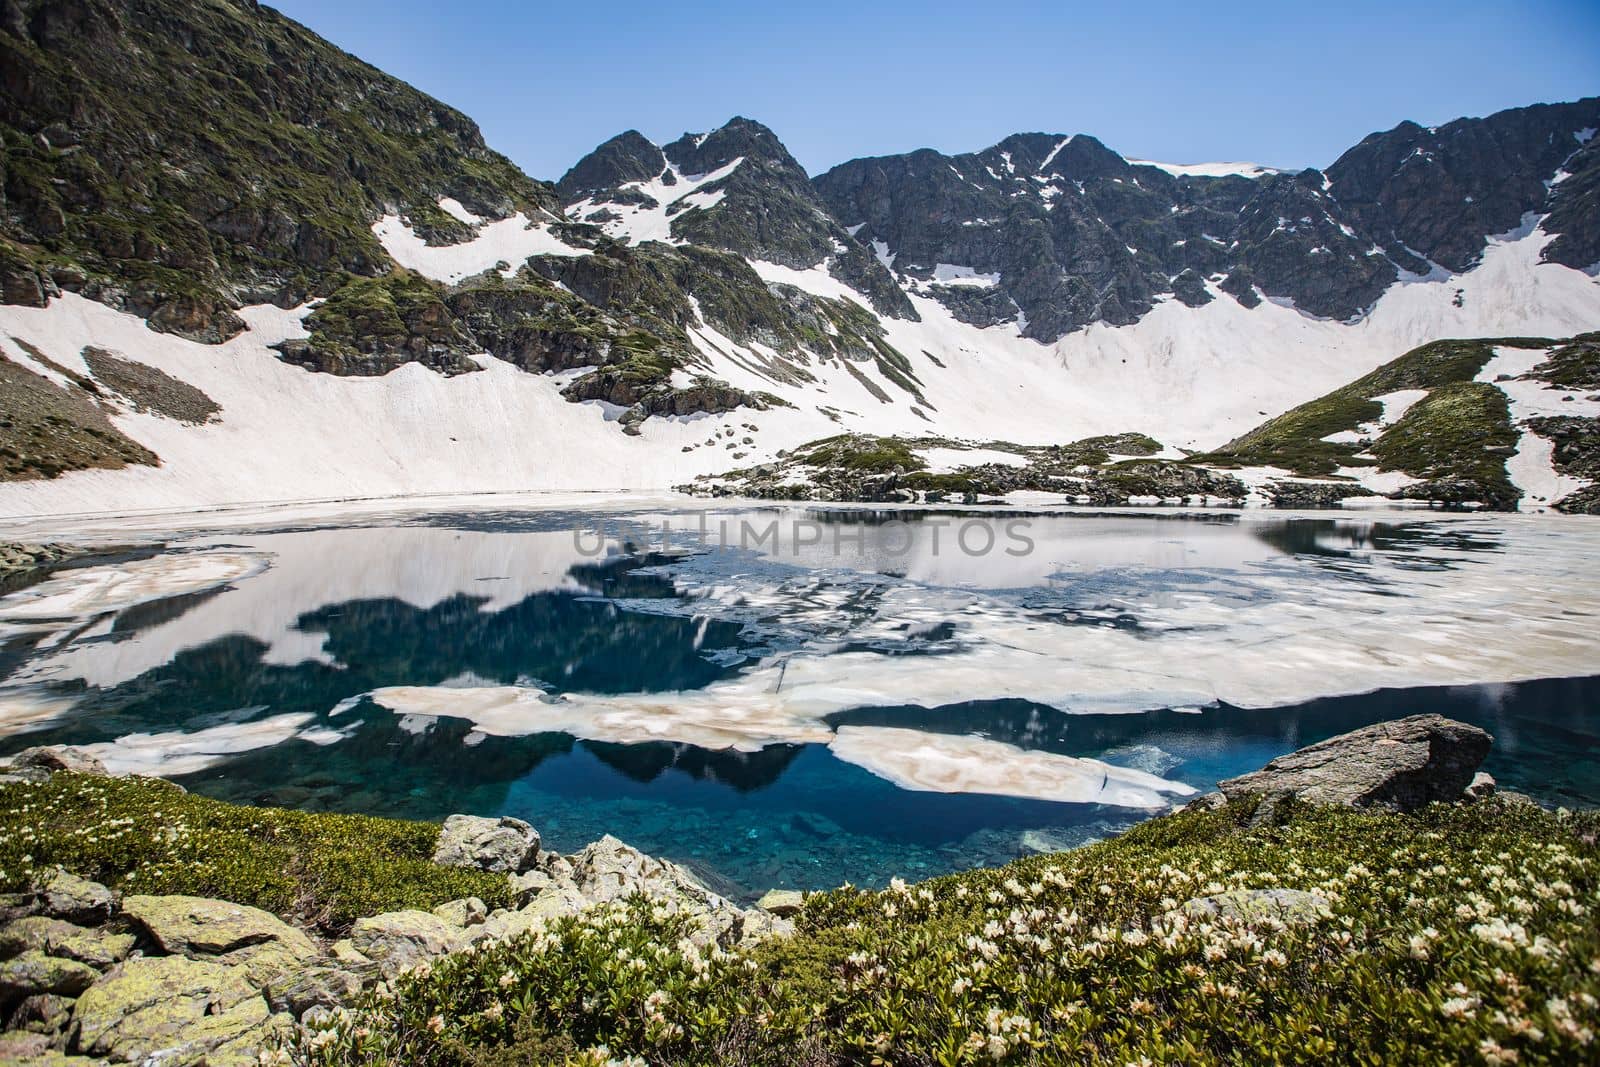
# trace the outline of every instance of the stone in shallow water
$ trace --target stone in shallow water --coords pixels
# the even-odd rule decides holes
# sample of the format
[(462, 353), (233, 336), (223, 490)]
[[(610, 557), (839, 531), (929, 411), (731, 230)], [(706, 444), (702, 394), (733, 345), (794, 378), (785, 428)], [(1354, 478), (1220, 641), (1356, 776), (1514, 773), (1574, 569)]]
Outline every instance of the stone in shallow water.
[(444, 823), (433, 861), (442, 865), (516, 874), (527, 870), (539, 855), (540, 835), (529, 823), (511, 817), (487, 818), (459, 814), (450, 816)]
[(1381, 807), (1408, 813), (1435, 801), (1453, 802), (1461, 797), (1492, 745), (1492, 736), (1479, 728), (1431, 713), (1386, 722), (1340, 735), (1274, 759), (1262, 770), (1219, 783), (1219, 788), (1231, 801), (1258, 794), (1272, 800), (1289, 796), (1313, 804)]

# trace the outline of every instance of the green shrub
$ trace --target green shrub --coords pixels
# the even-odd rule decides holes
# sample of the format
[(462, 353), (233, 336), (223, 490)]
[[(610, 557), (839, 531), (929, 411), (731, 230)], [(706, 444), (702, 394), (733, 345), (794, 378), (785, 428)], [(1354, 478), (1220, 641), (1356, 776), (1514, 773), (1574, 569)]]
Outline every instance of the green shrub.
[(0, 891), (25, 889), (39, 873), (57, 865), (126, 892), (207, 896), (255, 906), (337, 933), (359, 917), (406, 908), (430, 908), (448, 900), (476, 895), (494, 906), (510, 902), (510, 888), (505, 876), (432, 864), (439, 833), (438, 825), (378, 818), (239, 806), (194, 796), (160, 779), (91, 777), (59, 773), (43, 784), (17, 783), (0, 787)]
[[(1471, 807), (1435, 807), (1415, 817), (1336, 810), (1285, 810), (1270, 824), (1248, 827), (1249, 805), (1167, 816), (1097, 846), (875, 892), (847, 888), (808, 897), (795, 936), (733, 952), (686, 941), (684, 920), (637, 899), (550, 924), (527, 937), (450, 958), (412, 974), (321, 1029), (301, 1035), (291, 1054), (301, 1064), (475, 1065), (549, 1062), (725, 1065), (1075, 1063), (1592, 1063), (1600, 1051), (1600, 929), (1595, 922), (1598, 820), (1497, 801)], [(1185, 913), (1184, 902), (1238, 888), (1315, 891), (1323, 900), (1306, 922), (1207, 920)]]
[[(1444, 340), (1422, 345), (1345, 386), (1273, 418), (1235, 440), (1195, 460), (1219, 465), (1276, 466), (1304, 476), (1327, 476), (1341, 467), (1371, 466), (1374, 461), (1360, 457), (1361, 445), (1323, 441), (1324, 437), (1355, 429), (1382, 416), (1383, 406), (1373, 398), (1406, 389), (1434, 390), (1467, 387), (1494, 355), (1495, 347), (1540, 348), (1558, 343), (1548, 339), (1515, 337), (1478, 340)], [(1420, 459), (1410, 441), (1372, 450), (1385, 470), (1399, 470), (1419, 477), (1463, 476), (1498, 485), (1507, 482), (1502, 459), (1496, 458), (1485, 464), (1475, 435), (1463, 445), (1454, 435), (1448, 435)], [(1453, 470), (1424, 474), (1426, 470), (1453, 465), (1446, 452), (1451, 447), (1467, 447), (1466, 465), (1486, 468), (1473, 474)], [(1384, 438), (1396, 433), (1393, 426), (1382, 434)]]
[(904, 441), (896, 438), (854, 434), (845, 434), (815, 442), (796, 455), (796, 461), (807, 466), (820, 467), (839, 467), (855, 471), (872, 472), (887, 472), (897, 468), (909, 472), (923, 469), (927, 465)]

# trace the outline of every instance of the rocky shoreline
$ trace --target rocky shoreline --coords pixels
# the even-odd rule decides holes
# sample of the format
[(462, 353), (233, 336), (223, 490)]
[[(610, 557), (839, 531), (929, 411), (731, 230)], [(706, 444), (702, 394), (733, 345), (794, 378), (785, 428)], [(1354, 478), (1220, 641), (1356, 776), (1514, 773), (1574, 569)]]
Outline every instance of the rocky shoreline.
[[(769, 894), (766, 907), (744, 908), (717, 894), (678, 864), (648, 856), (609, 835), (568, 857), (542, 849), (536, 829), (517, 819), (454, 815), (441, 828), (434, 863), (503, 875), (510, 884), (512, 906), (492, 908), (476, 897), (451, 900), (429, 910), (407, 909), (359, 918), (341, 939), (291, 924), (260, 908), (199, 896), (121, 893), (58, 867), (24, 892), (0, 896), (0, 1008), (5, 1014), (0, 1063), (72, 1067), (109, 1063), (158, 1063), (164, 1067), (240, 1067), (257, 1064), (262, 1051), (288, 1039), (296, 1025), (313, 1025), (366, 992), (444, 956), (514, 939), (561, 918), (640, 894), (664, 911), (690, 920), (698, 943), (727, 947), (791, 932), (792, 901), (781, 893)], [(25, 750), (0, 772), (0, 786), (38, 784), (62, 773), (97, 778), (110, 776), (95, 758), (69, 747)]]
[[(510, 885), (510, 905), (493, 908), (477, 897), (357, 918), (342, 937), (291, 923), (258, 907), (197, 896), (119, 892), (58, 867), (0, 901), (0, 1009), (4, 1015), (0, 1062), (68, 1067), (118, 1063), (231, 1067), (278, 1061), (276, 1050), (325, 1025), (366, 994), (431, 968), (445, 956), (481, 951), (541, 933), (556, 921), (642, 898), (657, 916), (684, 920), (688, 943), (710, 952), (751, 947), (769, 938), (791, 936), (802, 894), (770, 892), (757, 907), (744, 908), (718, 895), (678, 864), (645, 855), (609, 835), (568, 857), (543, 850), (537, 830), (522, 820), (455, 815), (440, 828), (433, 863), (503, 876)], [(1478, 770), (1493, 741), (1483, 730), (1434, 715), (1419, 715), (1354, 731), (1276, 759), (1260, 771), (1227, 781), (1186, 807), (1198, 811), (1253, 804), (1253, 821), (1271, 820), (1284, 805), (1305, 804), (1415, 812), (1431, 804), (1481, 804), (1494, 795), (1494, 782)], [(1289, 924), (1323, 906), (1307, 892), (1275, 889), (1206, 893), (1182, 905), (1186, 913), (1204, 917), (1271, 915)], [(107, 776), (96, 760), (70, 748), (40, 748), (17, 755), (0, 777), (0, 789), (28, 789), (63, 774), (93, 782)], [(1495, 804), (1533, 804), (1513, 794), (1501, 794)]]
[(56, 565), (86, 554), (87, 550), (81, 547), (60, 543), (38, 543), (0, 542), (0, 582), (6, 582), (39, 570)]

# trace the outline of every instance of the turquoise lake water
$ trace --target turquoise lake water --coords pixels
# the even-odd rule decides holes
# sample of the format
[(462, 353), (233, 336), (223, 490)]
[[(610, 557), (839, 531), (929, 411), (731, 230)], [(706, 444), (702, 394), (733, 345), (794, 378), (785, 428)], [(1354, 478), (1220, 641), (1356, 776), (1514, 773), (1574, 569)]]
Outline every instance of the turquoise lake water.
[[(1430, 710), (1483, 726), (1498, 738), (1487, 767), (1505, 786), (1572, 807), (1600, 804), (1600, 675), (1586, 554), (1600, 545), (1586, 526), (1494, 519), (1071, 515), (989, 516), (758, 509), (730, 514), (736, 523), (811, 522), (748, 545), (707, 536), (696, 513), (629, 514), (639, 525), (583, 537), (594, 513), (488, 512), (186, 534), (154, 554), (77, 568), (0, 601), (0, 756), (37, 743), (86, 744), (119, 769), (168, 775), (195, 792), (241, 802), (434, 819), (459, 811), (521, 816), (539, 828), (548, 846), (570, 851), (605, 833), (690, 864), (732, 894), (930, 875), (1099, 839), (1288, 750), (1369, 723)], [(1097, 788), (1130, 767), (1138, 807)], [(936, 525), (947, 537), (943, 553), (928, 543)]]

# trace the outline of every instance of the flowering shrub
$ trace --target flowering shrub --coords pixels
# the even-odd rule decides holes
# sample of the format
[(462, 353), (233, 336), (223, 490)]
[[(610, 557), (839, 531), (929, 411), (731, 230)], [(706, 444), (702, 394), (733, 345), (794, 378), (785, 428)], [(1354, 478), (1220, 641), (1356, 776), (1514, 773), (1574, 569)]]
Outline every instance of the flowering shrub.
[(356, 816), (310, 813), (232, 805), (189, 794), (163, 780), (56, 774), (46, 783), (15, 783), (0, 787), (0, 892), (25, 889), (39, 873), (58, 865), (126, 892), (207, 896), (256, 906), (336, 932), (361, 916), (408, 907), (430, 908), (451, 899), (477, 895), (493, 906), (510, 901), (510, 888), (504, 876), (437, 866), (430, 861), (440, 833), (438, 825)]
[[(696, 944), (691, 923), (636, 899), (554, 922), (517, 941), (487, 945), (412, 973), (299, 1038), (282, 1056), (303, 1064), (477, 1065), (523, 1063), (773, 1064), (1220, 1063), (1570, 1063), (1600, 1061), (1600, 937), (1595, 814), (1556, 815), (1507, 800), (1468, 807), (1434, 807), (1417, 816), (1288, 808), (1274, 825), (1246, 827), (1242, 808), (1169, 815), (1097, 846), (875, 892), (847, 888), (808, 897), (796, 936), (733, 952)], [(1315, 894), (1298, 914), (1270, 909), (1233, 914), (1184, 906), (1196, 898), (1275, 888)]]

